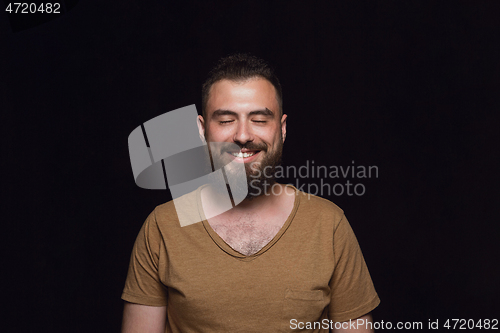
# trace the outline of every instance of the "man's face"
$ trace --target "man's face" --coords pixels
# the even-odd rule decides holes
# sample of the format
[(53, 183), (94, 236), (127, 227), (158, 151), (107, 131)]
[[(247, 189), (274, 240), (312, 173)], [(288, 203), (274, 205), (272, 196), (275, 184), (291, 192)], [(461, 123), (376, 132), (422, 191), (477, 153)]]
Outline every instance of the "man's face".
[[(223, 80), (216, 82), (211, 88), (206, 108), (206, 119), (200, 116), (200, 135), (204, 135), (208, 142), (224, 142), (236, 144), (240, 147), (242, 151), (221, 148), (220, 152), (212, 152), (226, 163), (232, 161), (239, 163), (245, 163), (248, 181), (256, 180), (253, 184), (261, 183), (263, 174), (272, 175), (275, 167), (281, 161), (282, 148), (286, 133), (286, 115), (280, 116), (279, 108), (274, 87), (269, 81), (261, 78), (254, 78), (241, 82)], [(255, 178), (258, 174), (262, 175), (260, 180)], [(270, 182), (275, 181), (272, 176)], [(251, 192), (251, 185), (248, 192)]]

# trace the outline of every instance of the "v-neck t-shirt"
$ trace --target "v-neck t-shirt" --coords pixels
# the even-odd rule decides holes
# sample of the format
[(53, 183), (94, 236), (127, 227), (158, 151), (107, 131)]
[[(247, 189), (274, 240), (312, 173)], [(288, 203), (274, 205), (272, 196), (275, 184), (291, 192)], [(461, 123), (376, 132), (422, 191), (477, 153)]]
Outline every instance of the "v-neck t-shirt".
[(211, 227), (203, 214), (201, 203), (200, 189), (185, 196), (183, 207), (188, 201), (201, 222), (181, 227), (173, 201), (160, 205), (149, 215), (141, 229), (134, 245), (122, 299), (132, 303), (154, 306), (167, 306), (167, 323), (166, 332), (292, 332), (303, 326), (303, 332), (328, 332), (333, 322), (341, 322), (360, 317), (374, 309), (380, 303), (356, 238), (342, 210), (330, 201), (295, 189), (295, 197), (293, 209), (280, 230), (271, 241), (255, 254), (247, 256), (231, 248)]

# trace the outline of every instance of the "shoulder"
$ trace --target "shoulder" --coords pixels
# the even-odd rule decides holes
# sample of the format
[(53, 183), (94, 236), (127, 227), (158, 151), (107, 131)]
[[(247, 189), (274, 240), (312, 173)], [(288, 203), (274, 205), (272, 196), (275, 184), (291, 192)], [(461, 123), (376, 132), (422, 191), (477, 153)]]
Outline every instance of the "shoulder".
[(146, 238), (151, 239), (156, 239), (162, 235), (164, 230), (175, 224), (176, 218), (176, 214), (174, 206), (173, 201), (170, 201), (163, 204), (156, 206), (153, 210), (148, 216), (142, 226), (140, 234), (142, 233)]
[(168, 224), (176, 221), (177, 219), (177, 213), (175, 207), (174, 200), (172, 200), (165, 203), (159, 205), (155, 207), (155, 208), (151, 214), (152, 214), (157, 222), (160, 221), (162, 225), (163, 224), (167, 223)]
[(331, 201), (327, 199), (321, 197), (297, 190), (297, 195), (300, 202), (299, 211), (302, 215), (307, 216), (311, 219), (316, 219), (322, 221), (327, 221), (336, 225), (338, 225), (343, 218), (344, 220), (344, 212), (341, 208)]
[(155, 221), (160, 229), (165, 228), (178, 228), (199, 222), (203, 220), (200, 210), (199, 191), (195, 190), (180, 197), (157, 206), (151, 214), (154, 217)]

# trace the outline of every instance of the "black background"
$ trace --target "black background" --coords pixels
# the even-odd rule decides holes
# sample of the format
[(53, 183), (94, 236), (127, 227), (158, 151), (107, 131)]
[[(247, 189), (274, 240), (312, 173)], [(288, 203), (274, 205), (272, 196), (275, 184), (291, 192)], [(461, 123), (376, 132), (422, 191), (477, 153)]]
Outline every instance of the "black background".
[(235, 52), (250, 52), (273, 63), (283, 86), (284, 110), (288, 115), (288, 133), (284, 148), (284, 165), (299, 166), (314, 159), (316, 165), (378, 165), (379, 178), (351, 180), (366, 185), (364, 196), (324, 196), (338, 204), (346, 213), (360, 243), (382, 303), (374, 312), (374, 320), (387, 322), (440, 320), (441, 326), (447, 318), (499, 319), (499, 285), (498, 216), (493, 214), (499, 203), (498, 159), (500, 90), (500, 3), (496, 1), (392, 1), (307, 3), (303, 1), (260, 2), (252, 1), (133, 1), (73, 1), (62, 16), (25, 28), (2, 10), (0, 14), (1, 43), (0, 50), (2, 201), (2, 292), (6, 327), (13, 332), (118, 332), (123, 304), (120, 299), (133, 242), (144, 220), (155, 206), (171, 199), (168, 191), (142, 190), (134, 184), (126, 141), (131, 130), (157, 115), (194, 103), (200, 108), (200, 85), (207, 72), (219, 57)]

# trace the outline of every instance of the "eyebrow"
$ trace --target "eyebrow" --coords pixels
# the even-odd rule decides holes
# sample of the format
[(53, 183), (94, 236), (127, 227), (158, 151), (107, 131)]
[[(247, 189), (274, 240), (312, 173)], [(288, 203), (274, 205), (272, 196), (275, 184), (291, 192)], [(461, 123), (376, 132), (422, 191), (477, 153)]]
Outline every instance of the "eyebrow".
[[(267, 108), (264, 109), (256, 110), (249, 112), (249, 116), (255, 115), (272, 116), (270, 117), (274, 116), (274, 112)], [(238, 115), (236, 112), (229, 110), (222, 109), (218, 109), (213, 112), (212, 117), (215, 117), (227, 115), (237, 116)]]

